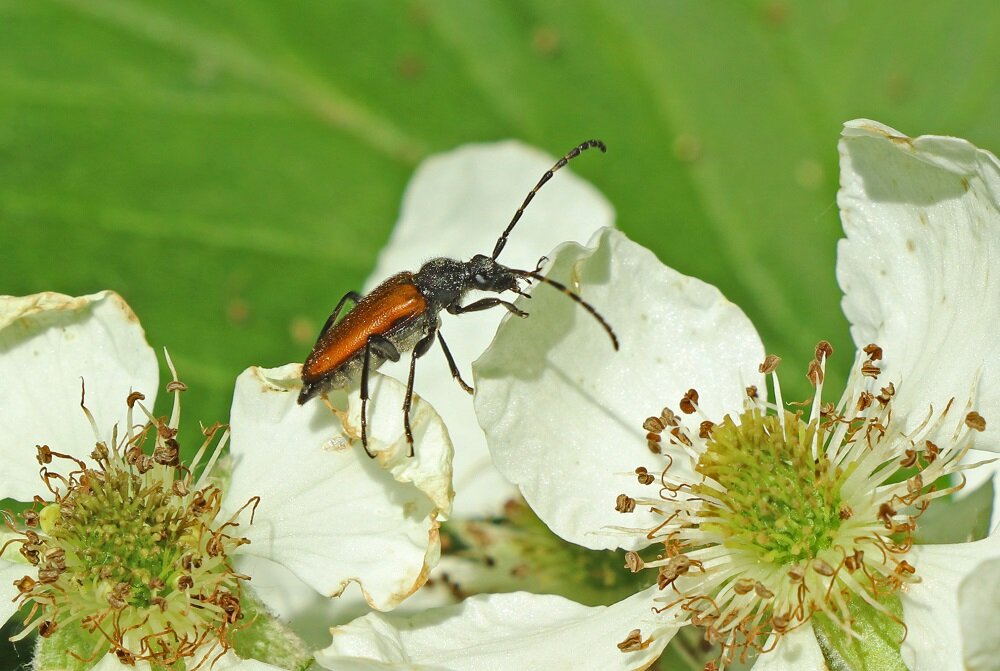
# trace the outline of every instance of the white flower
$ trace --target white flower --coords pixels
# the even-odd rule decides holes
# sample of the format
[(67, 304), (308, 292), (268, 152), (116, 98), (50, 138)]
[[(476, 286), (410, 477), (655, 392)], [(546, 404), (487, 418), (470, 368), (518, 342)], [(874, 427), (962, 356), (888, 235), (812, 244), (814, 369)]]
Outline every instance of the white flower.
[[(858, 351), (844, 395), (835, 406), (820, 398), (829, 346), (819, 345), (809, 371), (817, 393), (800, 415), (787, 413), (774, 375), (772, 403), (767, 401), (766, 373), (774, 367), (747, 317), (711, 286), (662, 266), (653, 255), (614, 231), (601, 231), (589, 249), (571, 243), (558, 250), (548, 271), (556, 278), (570, 278), (617, 330), (623, 348), (612, 354), (596, 325), (553, 292), (536, 291), (530, 303), (535, 319), (504, 321), (492, 346), (476, 365), (476, 409), (500, 473), (516, 484), (539, 516), (562, 538), (596, 549), (624, 548), (631, 569), (652, 568), (658, 584), (606, 609), (553, 607), (550, 597), (519, 595), (477, 597), (460, 607), (410, 618), (370, 615), (335, 631), (334, 645), (320, 658), (328, 664), (343, 656), (456, 669), (484, 668), (519, 653), (541, 655), (520, 668), (546, 668), (552, 658), (576, 669), (640, 669), (652, 662), (681, 625), (694, 623), (722, 648), (718, 663), (761, 651), (756, 669), (821, 669), (826, 663), (812, 626), (820, 614), (844, 631), (852, 629), (852, 599), (865, 603), (891, 623), (894, 600), (901, 607), (907, 633), (900, 652), (909, 669), (963, 669), (957, 589), (981, 561), (1000, 556), (1000, 533), (970, 544), (913, 546), (913, 528), (924, 508), (947, 491), (933, 491), (936, 478), (964, 469), (959, 461), (971, 447), (1000, 450), (1000, 343), (993, 328), (1000, 316), (1000, 162), (961, 139), (928, 136), (912, 139), (872, 121), (848, 122), (841, 143), (842, 188), (838, 200), (847, 237), (839, 245), (837, 273)], [(887, 479), (903, 466), (911, 468), (897, 485)]]
[[(70, 652), (105, 669), (128, 661), (170, 663), (173, 658), (215, 659), (228, 668), (252, 669), (279, 668), (226, 653), (254, 617), (242, 617), (254, 607), (253, 566), (262, 562), (279, 564), (324, 596), (336, 596), (354, 581), (372, 608), (390, 609), (420, 587), (439, 556), (438, 519), (450, 510), (450, 446), (442, 423), (428, 406), (418, 400), (411, 411), (419, 456), (410, 460), (398, 411), (404, 390), (392, 379), (377, 376), (369, 429), (375, 461), (347, 440), (358, 432), (358, 399), (333, 398), (343, 409), (336, 414), (321, 403), (297, 406), (298, 366), (269, 370), (250, 368), (237, 380), (232, 416), (231, 475), (220, 480), (212, 470), (223, 444), (211, 429), (190, 470), (177, 466), (181, 393), (186, 388), (175, 379), (166, 386), (175, 398), (169, 419), (151, 416), (158, 385), (158, 364), (135, 315), (118, 295), (106, 292), (77, 299), (50, 293), (22, 298), (0, 297), (0, 449), (5, 467), (0, 496), (39, 502), (18, 520), (10, 516), (0, 568), (0, 619), (7, 620), (21, 603), (36, 605), (27, 628), (40, 628), (44, 638), (85, 630), (90, 633), (59, 640), (88, 644)], [(60, 667), (67, 652), (39, 646), (38, 668)], [(308, 654), (302, 649), (289, 651), (289, 660)]]

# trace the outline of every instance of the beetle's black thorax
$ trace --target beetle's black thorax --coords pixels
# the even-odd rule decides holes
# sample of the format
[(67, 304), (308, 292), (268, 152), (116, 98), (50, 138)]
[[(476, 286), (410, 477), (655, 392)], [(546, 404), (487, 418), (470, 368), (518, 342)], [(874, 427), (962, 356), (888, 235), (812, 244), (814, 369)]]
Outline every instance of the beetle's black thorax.
[(437, 312), (461, 300), (468, 290), (468, 277), (469, 273), (468, 264), (459, 260), (441, 257), (426, 261), (414, 276), (413, 281), (429, 303), (428, 310)]
[(446, 258), (437, 258), (426, 262), (414, 276), (414, 283), (431, 305), (429, 309), (439, 311), (449, 306), (458, 304), (470, 290), (476, 290), (498, 293), (515, 289), (517, 285), (517, 277), (510, 269), (485, 255), (477, 255), (467, 262)]

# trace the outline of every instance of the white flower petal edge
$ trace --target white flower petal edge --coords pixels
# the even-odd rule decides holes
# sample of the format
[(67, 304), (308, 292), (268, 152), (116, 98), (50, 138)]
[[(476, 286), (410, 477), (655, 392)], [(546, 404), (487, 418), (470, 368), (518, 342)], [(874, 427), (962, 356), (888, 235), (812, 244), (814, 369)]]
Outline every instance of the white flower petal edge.
[(1000, 671), (1000, 637), (996, 636), (1000, 628), (1000, 559), (992, 559), (978, 565), (962, 582), (959, 591), (960, 625), (963, 638), (963, 655), (965, 668), (981, 671)]
[[(1000, 534), (993, 534), (989, 538), (970, 543), (914, 546), (911, 562), (916, 568), (921, 580), (901, 595), (903, 614), (909, 633), (902, 646), (903, 659), (911, 671), (963, 671), (961, 643), (964, 630), (960, 629), (959, 598), (959, 586), (965, 578), (976, 580), (975, 572), (984, 560), (1000, 558)], [(988, 629), (994, 637), (997, 628)]]
[[(553, 531), (568, 540), (595, 549), (642, 547), (642, 534), (616, 531), (614, 525), (651, 529), (660, 520), (645, 508), (625, 517), (615, 511), (615, 496), (635, 488), (635, 468), (649, 460), (643, 421), (669, 404), (675, 405), (691, 387), (700, 393), (699, 407), (713, 422), (741, 409), (748, 385), (765, 389), (758, 367), (765, 357), (762, 344), (747, 316), (712, 286), (666, 267), (651, 253), (613, 229), (601, 230), (587, 248), (571, 243), (557, 249), (548, 275), (575, 288), (609, 321), (621, 343), (617, 353), (600, 325), (570, 299), (549, 287), (538, 287), (530, 300), (519, 299), (518, 306), (532, 314), (528, 319), (506, 319), (490, 348), (475, 364), (477, 414), (489, 438), (495, 463), (503, 475), (518, 485), (528, 503)], [(683, 416), (684, 425), (696, 434), (703, 416)]]
[[(366, 291), (401, 270), (416, 271), (424, 261), (441, 255), (466, 260), (479, 253), (491, 254), (497, 239), (530, 189), (557, 159), (518, 142), (511, 141), (492, 144), (470, 145), (428, 159), (419, 166), (404, 195), (400, 218), (365, 287)], [(456, 515), (463, 517), (494, 515), (515, 492), (494, 468), (469, 398), (452, 378), (442, 351), (431, 351), (419, 361), (415, 388), (443, 416), (455, 447)], [(596, 229), (613, 225), (614, 213), (609, 203), (595, 188), (564, 167), (538, 194), (513, 232), (499, 260), (508, 266), (533, 269), (539, 258), (564, 241), (586, 241)], [(505, 310), (497, 309), (457, 316), (442, 314), (442, 332), (467, 382), (471, 363), (485, 350)], [(405, 382), (408, 371), (408, 356), (401, 363), (384, 365), (381, 370)], [(599, 151), (593, 148), (575, 161), (600, 161)]]
[(811, 624), (806, 625), (784, 636), (775, 650), (759, 656), (752, 667), (753, 671), (829, 671)]
[[(911, 138), (874, 121), (860, 120), (847, 122), (840, 145), (842, 187), (837, 197), (847, 238), (838, 245), (837, 277), (844, 292), (843, 308), (858, 347), (875, 342), (885, 351), (880, 382), (893, 381), (900, 391), (894, 402), (896, 417), (909, 429), (926, 420), (929, 402), (939, 413), (952, 397), (962, 404), (976, 390), (976, 404), (982, 408), (1000, 408), (1000, 340), (996, 336), (996, 316), (1000, 311), (1000, 273), (995, 272), (1000, 252), (1000, 162), (992, 155), (959, 138), (932, 136)], [(1000, 450), (1000, 418), (984, 414), (988, 425), (975, 444), (982, 449)], [(971, 386), (978, 378), (978, 390)]]
[(238, 378), (233, 402), (231, 452), (234, 462), (232, 481), (226, 495), (226, 509), (235, 510), (254, 497), (260, 496), (252, 524), (244, 530), (251, 543), (242, 551), (280, 563), (324, 595), (337, 596), (353, 581), (359, 583), (369, 604), (378, 610), (390, 609), (420, 587), (439, 556), (438, 518), (447, 512), (450, 501), (450, 470), (451, 446), (441, 420), (426, 403), (415, 397), (411, 415), (417, 455), (410, 459), (402, 429), (401, 407), (404, 390), (400, 384), (379, 374), (373, 378), (373, 400), (369, 405), (369, 448), (378, 455), (376, 460), (366, 456), (358, 441), (351, 443), (347, 436), (357, 435), (349, 416), (340, 420), (321, 402), (297, 405), (299, 367), (294, 364), (275, 369), (250, 368)]
[(104, 438), (110, 440), (111, 427), (117, 422), (124, 429), (127, 396), (133, 389), (146, 395), (148, 408), (153, 406), (158, 386), (158, 363), (135, 314), (118, 294), (107, 291), (76, 298), (49, 292), (23, 297), (0, 296), (0, 409), (0, 453), (4, 458), (4, 476), (0, 496), (28, 502), (41, 486), (35, 454), (35, 444), (46, 443), (55, 451), (80, 456), (90, 453), (95, 443), (95, 434), (81, 409), (81, 378), (86, 386), (86, 404)]
[[(676, 630), (666, 626), (650, 609), (656, 586), (609, 607), (586, 607), (561, 597), (520, 593), (473, 596), (457, 606), (443, 607), (412, 616), (372, 614), (333, 630), (333, 645), (316, 655), (317, 661), (328, 669), (340, 669), (343, 658), (366, 658), (388, 663), (426, 664), (451, 671), (471, 671), (505, 668), (528, 671), (571, 667), (576, 670), (610, 671), (644, 669), (658, 657)], [(623, 652), (607, 641), (609, 632), (621, 631), (623, 636), (634, 628), (641, 628), (645, 648), (631, 652)]]

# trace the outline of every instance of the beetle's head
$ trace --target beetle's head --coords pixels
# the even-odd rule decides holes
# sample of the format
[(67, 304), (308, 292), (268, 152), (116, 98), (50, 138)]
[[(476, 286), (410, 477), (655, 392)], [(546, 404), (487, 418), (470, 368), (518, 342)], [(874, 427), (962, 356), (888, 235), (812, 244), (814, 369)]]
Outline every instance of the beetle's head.
[(468, 263), (467, 286), (472, 289), (498, 293), (506, 291), (514, 291), (519, 293), (517, 280), (518, 276), (509, 268), (499, 263), (487, 255), (476, 255)]

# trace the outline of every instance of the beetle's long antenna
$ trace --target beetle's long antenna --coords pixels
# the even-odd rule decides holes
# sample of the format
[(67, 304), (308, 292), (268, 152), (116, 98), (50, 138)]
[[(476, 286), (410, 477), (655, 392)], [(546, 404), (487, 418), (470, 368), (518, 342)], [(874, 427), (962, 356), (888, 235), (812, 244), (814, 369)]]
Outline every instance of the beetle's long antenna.
[(520, 219), (528, 205), (542, 186), (552, 178), (553, 174), (564, 166), (571, 160), (579, 155), (585, 150), (595, 147), (599, 148), (603, 154), (606, 150), (606, 146), (601, 140), (593, 139), (584, 142), (573, 149), (555, 163), (552, 168), (545, 173), (533, 189), (527, 195), (522, 204), (515, 213), (512, 219), (498, 240), (491, 257), (495, 261), (504, 248), (509, 234)]
[(611, 340), (615, 351), (619, 351), (619, 341), (611, 326), (596, 309), (579, 295), (560, 282), (551, 279), (542, 275), (536, 271), (511, 270), (514, 274), (542, 282), (554, 287), (569, 297), (576, 302), (593, 316), (597, 320), (607, 333)]

